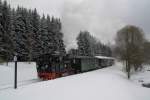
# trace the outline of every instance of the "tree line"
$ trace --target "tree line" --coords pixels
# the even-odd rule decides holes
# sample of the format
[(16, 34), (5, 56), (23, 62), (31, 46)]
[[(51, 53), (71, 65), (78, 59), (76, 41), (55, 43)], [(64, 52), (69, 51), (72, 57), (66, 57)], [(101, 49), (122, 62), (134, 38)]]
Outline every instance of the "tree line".
[(86, 31), (80, 31), (80, 32), (76, 39), (77, 41), (78, 48), (76, 49), (71, 49), (69, 50), (69, 54), (73, 55), (74, 56), (99, 56), (97, 55), (106, 56), (112, 56), (112, 52), (111, 48), (107, 45), (100, 42), (100, 41), (90, 34), (90, 32)]
[[(15, 9), (10, 7), (10, 5), (5, 1), (1, 2), (3, 1), (0, 0), (0, 59), (6, 61), (12, 61), (14, 55), (18, 54), (17, 55), (19, 61), (32, 61), (38, 56), (44, 54), (58, 52), (63, 55), (66, 54), (65, 45), (64, 45), (62, 29), (61, 22), (59, 18), (50, 17), (49, 15), (44, 16), (46, 15), (40, 16), (35, 8), (34, 10), (31, 9), (27, 9), (19, 6)], [(111, 48), (108, 46), (103, 44), (94, 37), (90, 35), (91, 34), (87, 31), (81, 31), (78, 36), (77, 39), (78, 48), (69, 50), (69, 54), (72, 54), (84, 56), (88, 56), (101, 55), (110, 56), (112, 55)]]
[(23, 61), (30, 61), (34, 60), (34, 58), (41, 54), (52, 53), (56, 51), (57, 51), (62, 54), (66, 54), (65, 47), (63, 40), (63, 35), (62, 30), (61, 23), (59, 18), (50, 17), (49, 15), (44, 16), (46, 15), (40, 16), (35, 8), (34, 10), (24, 8), (19, 6), (15, 9), (10, 7), (10, 5), (5, 1), (0, 1), (0, 59), (4, 59), (2, 60), (8, 61), (12, 60), (14, 55), (17, 54), (18, 58), (18, 60)]

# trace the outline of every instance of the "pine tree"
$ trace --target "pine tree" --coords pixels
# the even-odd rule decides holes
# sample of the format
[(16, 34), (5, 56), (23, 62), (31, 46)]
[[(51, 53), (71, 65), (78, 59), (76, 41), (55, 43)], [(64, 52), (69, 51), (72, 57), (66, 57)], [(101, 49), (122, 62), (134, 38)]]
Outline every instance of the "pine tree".
[(89, 32), (85, 31), (81, 32), (83, 31), (81, 31), (78, 36), (77, 39), (78, 49), (79, 55), (84, 56), (94, 56), (99, 55), (108, 56), (112, 56), (112, 53), (110, 47), (101, 43), (100, 41), (97, 41), (97, 39), (91, 35), (90, 34)]
[(61, 31), (61, 23), (59, 19), (55, 19), (55, 25), (54, 23), (55, 27), (53, 27), (55, 30), (55, 36), (54, 34), (55, 38), (54, 37), (55, 41), (57, 47), (55, 47), (56, 50), (60, 52), (60, 54), (65, 55), (66, 54), (65, 47), (63, 39), (63, 33)]
[(12, 52), (11, 49), (12, 45), (12, 41), (10, 31), (10, 20), (11, 16), (10, 7), (5, 0), (3, 3), (0, 1), (0, 54), (1, 58), (7, 61), (11, 60), (10, 59), (10, 56)]
[(95, 43), (92, 43), (96, 41), (92, 39), (95, 39), (88, 33), (90, 32), (84, 31), (82, 32), (80, 32), (77, 38), (77, 42), (80, 55), (85, 56), (92, 56), (94, 52), (94, 51), (93, 47)]
[(49, 52), (47, 51), (51, 48), (48, 48), (48, 33), (47, 26), (48, 28), (46, 21), (45, 15), (43, 15), (43, 16), (40, 23), (40, 32), (41, 36), (42, 48), (42, 53), (45, 54)]
[(48, 53), (53, 53), (54, 51), (54, 44), (55, 46), (54, 41), (54, 34), (52, 30), (51, 19), (50, 21), (50, 16), (48, 14), (46, 21), (47, 28), (47, 32), (48, 32), (46, 40), (47, 40), (47, 45)]
[(49, 53), (53, 53), (57, 51), (58, 51), (62, 54), (66, 54), (65, 47), (63, 40), (63, 34), (61, 31), (61, 24), (60, 19), (55, 18), (48, 15), (47, 18), (43, 17), (41, 18), (36, 9), (33, 10), (20, 7), (19, 7), (16, 9), (11, 9), (9, 5), (8, 5), (6, 1), (2, 2), (0, 1), (0, 59), (2, 58), (7, 61), (13, 58), (14, 54), (17, 53), (18, 55), (18, 60), (27, 61), (31, 61), (38, 56), (42, 54)]
[(33, 59), (33, 55), (32, 57), (33, 51), (33, 45), (32, 45), (34, 41), (33, 38), (33, 32), (32, 19), (32, 12), (30, 9), (28, 12), (27, 10), (26, 19), (26, 38), (27, 36), (26, 40), (27, 38), (26, 42), (27, 54), (27, 59), (28, 61), (32, 61)]
[(32, 56), (34, 58), (35, 58), (39, 55), (42, 54), (42, 43), (41, 39), (40, 39), (42, 35), (40, 33), (40, 18), (39, 14), (38, 14), (36, 9), (34, 9), (33, 13), (32, 11), (32, 16), (31, 20), (32, 24), (31, 23), (33, 31), (32, 40), (33, 38), (32, 47), (32, 53), (33, 51)]
[(14, 25), (15, 31), (14, 37), (15, 45), (15, 53), (16, 51), (18, 55), (18, 59), (21, 60), (25, 60), (27, 55), (26, 40), (27, 40), (26, 33), (26, 24), (25, 15), (26, 17), (25, 9), (18, 7), (16, 13), (15, 21)]

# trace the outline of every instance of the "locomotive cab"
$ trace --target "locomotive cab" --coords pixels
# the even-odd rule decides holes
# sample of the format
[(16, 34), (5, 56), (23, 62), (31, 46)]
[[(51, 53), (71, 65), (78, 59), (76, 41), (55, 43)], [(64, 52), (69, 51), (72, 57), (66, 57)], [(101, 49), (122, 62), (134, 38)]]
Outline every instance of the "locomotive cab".
[(36, 61), (37, 63), (37, 67), (38, 77), (44, 80), (54, 79), (61, 76), (60, 71), (61, 73), (62, 65), (61, 56), (57, 55), (48, 54), (44, 54), (44, 55), (39, 56)]
[(37, 65), (37, 67), (38, 77), (44, 80), (48, 80), (57, 78), (70, 75), (74, 74), (74, 70), (71, 65), (70, 58), (69, 60), (68, 56), (62, 56), (58, 54), (45, 54), (40, 56), (36, 59)]

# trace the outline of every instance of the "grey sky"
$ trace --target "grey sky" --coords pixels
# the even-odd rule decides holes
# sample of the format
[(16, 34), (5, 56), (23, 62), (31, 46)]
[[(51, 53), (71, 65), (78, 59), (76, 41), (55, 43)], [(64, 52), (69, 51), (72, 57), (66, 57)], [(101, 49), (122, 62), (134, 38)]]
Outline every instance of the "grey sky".
[(125, 25), (130, 24), (135, 25), (140, 27), (145, 31), (146, 35), (147, 38), (150, 39), (150, 33), (149, 35), (150, 29), (150, 13), (149, 9), (150, 5), (150, 1), (148, 0), (6, 0), (15, 8), (18, 4), (25, 7), (30, 8), (37, 8), (37, 9), (42, 15), (43, 13), (53, 15), (61, 18), (63, 27), (63, 31), (65, 35), (64, 39), (67, 46), (67, 48), (75, 47), (76, 45), (75, 39), (80, 30), (88, 30), (91, 34), (95, 36), (101, 41), (105, 43), (109, 43), (107, 42), (113, 43), (114, 38), (117, 30), (124, 26)]

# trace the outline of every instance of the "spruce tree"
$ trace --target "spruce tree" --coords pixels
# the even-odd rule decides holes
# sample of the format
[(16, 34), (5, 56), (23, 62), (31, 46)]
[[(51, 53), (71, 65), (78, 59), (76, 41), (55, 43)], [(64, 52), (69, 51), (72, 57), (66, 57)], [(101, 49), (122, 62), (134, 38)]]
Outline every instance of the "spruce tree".
[(41, 39), (40, 39), (42, 35), (40, 33), (40, 18), (39, 14), (38, 14), (36, 9), (34, 9), (34, 11), (32, 13), (32, 19), (31, 17), (32, 25), (31, 23), (33, 31), (32, 40), (33, 38), (32, 47), (32, 53), (33, 51), (32, 56), (34, 58), (35, 58), (41, 54), (42, 54), (42, 44)]
[(10, 7), (5, 0), (3, 3), (0, 1), (0, 54), (1, 58), (7, 61), (8, 61), (10, 60), (10, 56), (12, 53), (11, 49), (12, 45), (12, 41), (10, 31), (10, 20), (11, 16)]
[(42, 54), (49, 53), (51, 54), (57, 51), (58, 51), (63, 54), (65, 54), (66, 53), (64, 44), (63, 39), (63, 34), (61, 31), (61, 24), (60, 19), (55, 18), (48, 15), (46, 18), (44, 16), (41, 18), (36, 9), (32, 10), (17, 6), (19, 7), (16, 9), (11, 9), (9, 5), (8, 5), (6, 1), (2, 2), (0, 1), (0, 59), (8, 60), (12, 60), (13, 57), (16, 52), (18, 55), (18, 60), (21, 61), (33, 61), (36, 57), (41, 55)]

